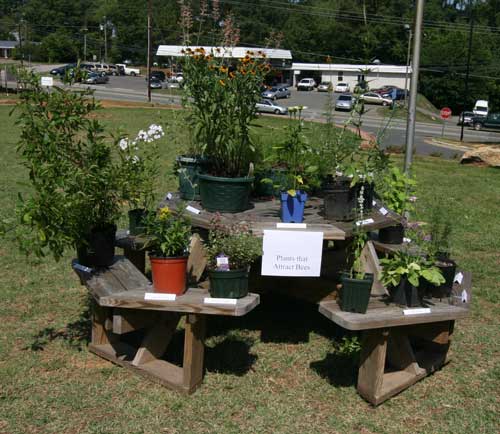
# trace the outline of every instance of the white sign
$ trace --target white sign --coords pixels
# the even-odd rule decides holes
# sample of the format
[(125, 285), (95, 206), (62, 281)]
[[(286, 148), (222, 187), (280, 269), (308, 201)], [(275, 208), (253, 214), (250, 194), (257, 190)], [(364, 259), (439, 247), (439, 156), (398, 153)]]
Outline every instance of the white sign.
[(144, 296), (144, 300), (157, 301), (175, 301), (176, 299), (176, 294), (160, 293), (152, 293), (146, 292)]
[(322, 254), (323, 236), (323, 232), (288, 231), (276, 230), (264, 230), (262, 266), (261, 274), (269, 276), (320, 277)]
[(53, 77), (41, 77), (41, 86), (45, 86), (49, 87), (53, 86)]
[(403, 312), (404, 315), (412, 315), (425, 314), (429, 314), (431, 313), (431, 309), (429, 308), (415, 308), (411, 309), (404, 309)]
[(454, 282), (459, 283), (457, 284), (462, 284), (463, 278), (463, 274), (460, 272), (456, 274), (454, 278)]
[(379, 209), (379, 211), (383, 216), (384, 214), (384, 216), (388, 214), (388, 212), (386, 208), (383, 207)]
[(374, 222), (373, 218), (369, 218), (364, 220), (358, 221), (356, 221), (356, 225), (358, 226), (363, 225), (374, 223)]
[(186, 205), (186, 210), (192, 213), (196, 214), (200, 214), (201, 211), (198, 209), (189, 205), (187, 207)]
[(237, 299), (227, 298), (219, 298), (205, 297), (204, 300), (204, 304), (211, 304), (230, 305), (236, 305), (237, 303)]
[(307, 224), (305, 223), (277, 223), (276, 226), (277, 229), (305, 229), (307, 228)]

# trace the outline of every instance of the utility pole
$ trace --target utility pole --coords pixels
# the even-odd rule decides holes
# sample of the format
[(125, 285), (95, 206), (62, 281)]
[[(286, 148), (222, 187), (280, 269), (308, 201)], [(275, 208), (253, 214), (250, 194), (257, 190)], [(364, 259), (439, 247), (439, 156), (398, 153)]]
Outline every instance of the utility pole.
[(88, 29), (85, 24), (85, 26), (82, 30), (84, 33), (84, 40), (83, 55), (83, 59), (85, 63), (87, 59), (87, 33)]
[(21, 18), (18, 25), (18, 31), (19, 45), (20, 55), (21, 67), (23, 67), (24, 55), (22, 41), (22, 25), (23, 19)]
[[(469, 77), (471, 58), (472, 49), (473, 31), (474, 23), (473, 4), (473, 0), (469, 0), (470, 16), (469, 38), (468, 45), (468, 51), (466, 71), (465, 84), (464, 94), (463, 111), (465, 111), (468, 98), (469, 88)], [(460, 141), (463, 141), (464, 131), (464, 123), (462, 118), (460, 138)]]
[(423, 18), (424, 0), (417, 0), (417, 5), (415, 19), (414, 42), (413, 40), (412, 72), (410, 86), (410, 97), (408, 110), (407, 129), (406, 148), (405, 155), (404, 172), (409, 174), (412, 162), (415, 131), (416, 113), (416, 105), (420, 59)]
[(147, 87), (147, 92), (148, 102), (152, 103), (151, 102), (151, 90), (150, 86), (151, 66), (151, 36), (152, 30), (151, 26), (152, 12), (152, 0), (148, 0), (147, 21), (147, 81), (146, 79)]
[(407, 54), (406, 66), (405, 79), (405, 87), (404, 102), (405, 106), (406, 106), (408, 98), (408, 78), (410, 62), (411, 54), (411, 43), (413, 35), (411, 26), (405, 23), (404, 27), (409, 33), (408, 41)]
[(104, 17), (104, 62), (107, 63), (107, 57), (108, 59), (107, 50), (107, 20), (105, 15)]

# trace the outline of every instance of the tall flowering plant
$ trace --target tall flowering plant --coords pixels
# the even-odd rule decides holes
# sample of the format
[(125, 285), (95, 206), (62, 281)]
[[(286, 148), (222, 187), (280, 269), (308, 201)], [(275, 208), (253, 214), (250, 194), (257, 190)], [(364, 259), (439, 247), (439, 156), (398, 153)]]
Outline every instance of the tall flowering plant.
[(162, 125), (151, 124), (147, 130), (140, 130), (134, 139), (121, 136), (118, 141), (119, 156), (122, 164), (121, 177), (121, 185), (124, 199), (129, 203), (131, 209), (142, 208), (146, 209), (152, 206), (154, 199), (155, 181), (159, 173), (159, 161), (158, 142), (165, 134)]
[(186, 47), (183, 68), (185, 83), (185, 105), (191, 109), (190, 121), (194, 131), (194, 145), (199, 155), (204, 155), (209, 161), (209, 173), (216, 176), (231, 177), (246, 176), (255, 153), (255, 148), (250, 136), (250, 122), (257, 117), (256, 103), (260, 100), (260, 91), (264, 78), (270, 69), (263, 52), (259, 51), (255, 52), (250, 51), (242, 58), (235, 61), (225, 58), (224, 48), (216, 48), (214, 52), (208, 53), (202, 48), (191, 49)]

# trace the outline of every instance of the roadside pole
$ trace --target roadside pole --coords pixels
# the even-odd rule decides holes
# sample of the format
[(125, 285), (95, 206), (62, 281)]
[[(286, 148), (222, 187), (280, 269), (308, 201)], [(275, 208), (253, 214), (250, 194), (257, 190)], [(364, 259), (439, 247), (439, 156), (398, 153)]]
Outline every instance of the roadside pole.
[[(473, 5), (472, 0), (469, 2), (470, 14), (470, 20), (469, 35), (468, 48), (467, 65), (466, 70), (465, 85), (464, 96), (463, 111), (465, 111), (468, 98), (469, 88), (469, 76), (471, 59), (472, 47), (473, 32), (474, 22)], [(463, 121), (461, 127), (460, 139), (461, 143), (463, 141), (464, 131), (464, 124)]]
[(147, 92), (148, 102), (152, 103), (151, 102), (151, 90), (150, 86), (151, 66), (151, 32), (152, 0), (148, 0), (147, 23), (147, 76), (146, 80), (147, 86)]
[(416, 113), (416, 104), (418, 85), (419, 66), (420, 62), (421, 42), (423, 19), (424, 0), (417, 0), (417, 5), (415, 19), (415, 28), (413, 40), (413, 57), (412, 72), (410, 86), (410, 98), (408, 110), (406, 147), (405, 156), (404, 172), (409, 173), (411, 169), (413, 148), (414, 144)]

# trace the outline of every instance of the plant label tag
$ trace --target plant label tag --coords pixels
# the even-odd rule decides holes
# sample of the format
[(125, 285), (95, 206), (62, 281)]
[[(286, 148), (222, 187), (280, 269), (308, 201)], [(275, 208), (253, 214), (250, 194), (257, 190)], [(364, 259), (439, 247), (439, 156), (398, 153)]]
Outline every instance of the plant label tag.
[(313, 232), (290, 230), (264, 230), (263, 241), (263, 252), (261, 274), (267, 276), (311, 277), (319, 277), (321, 270), (323, 238), (323, 232)]
[(429, 308), (415, 308), (411, 309), (404, 309), (403, 312), (404, 315), (414, 315), (425, 314), (429, 314), (431, 313), (431, 309)]
[(388, 210), (385, 208), (383, 207), (379, 209), (379, 212), (384, 216), (388, 214)]
[(165, 201), (166, 199), (167, 201), (172, 199), (173, 197), (172, 193), (170, 192), (168, 192), (165, 197)]
[(175, 301), (176, 299), (176, 294), (158, 293), (150, 292), (146, 292), (144, 295), (144, 300), (155, 301)]
[(360, 221), (356, 221), (356, 225), (359, 226), (365, 225), (368, 224), (374, 223), (374, 222), (373, 218), (369, 218)]
[(229, 258), (223, 254), (220, 255), (216, 257), (216, 261), (217, 271), (228, 271), (230, 270), (229, 263)]
[(194, 214), (200, 214), (201, 211), (198, 209), (189, 205), (187, 207), (186, 205), (186, 210)]
[(411, 241), (411, 239), (406, 237), (403, 238), (403, 243), (410, 243)]
[(277, 223), (276, 226), (277, 229), (305, 229), (307, 228), (307, 224), (305, 223)]
[(454, 282), (459, 283), (457, 284), (462, 284), (463, 278), (463, 274), (460, 272), (456, 274), (454, 278)]
[(53, 86), (53, 77), (41, 77), (41, 86), (45, 86), (49, 87)]
[(86, 266), (80, 264), (76, 262), (75, 261), (72, 265), (74, 269), (78, 270), (83, 272), (90, 273), (92, 272), (92, 268), (90, 268)]
[(374, 200), (372, 200), (372, 206), (376, 206), (376, 201)]
[(204, 300), (204, 304), (214, 304), (231, 305), (235, 306), (237, 303), (237, 299), (225, 298), (221, 298), (205, 297)]

